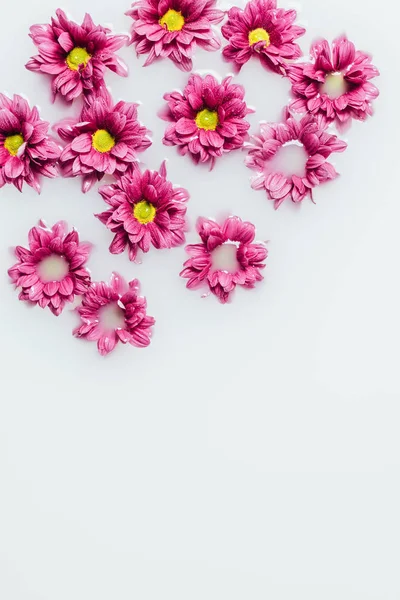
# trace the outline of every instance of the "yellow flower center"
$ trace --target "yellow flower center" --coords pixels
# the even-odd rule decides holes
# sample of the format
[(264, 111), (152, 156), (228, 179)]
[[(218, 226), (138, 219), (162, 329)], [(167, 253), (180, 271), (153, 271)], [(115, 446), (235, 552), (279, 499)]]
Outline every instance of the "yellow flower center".
[(154, 205), (147, 201), (143, 200), (134, 205), (133, 213), (134, 217), (142, 224), (146, 224), (153, 221), (155, 217), (156, 213), (156, 209)]
[(22, 135), (20, 134), (17, 134), (6, 137), (6, 138), (4, 142), (4, 146), (8, 151), (10, 155), (15, 156), (17, 155), (19, 149), (22, 145), (24, 143), (24, 139)]
[(269, 46), (270, 44), (270, 37), (268, 33), (265, 29), (261, 28), (257, 28), (251, 31), (250, 31), (248, 36), (249, 42), (251, 46), (261, 41), (265, 41), (265, 47)]
[(67, 54), (66, 62), (69, 68), (74, 71), (78, 71), (80, 66), (83, 65), (85, 68), (91, 57), (91, 56), (85, 49), (80, 47), (77, 47), (72, 49), (68, 55)]
[(181, 12), (176, 11), (173, 9), (169, 9), (162, 17), (159, 22), (162, 27), (166, 27), (170, 31), (179, 31), (183, 28), (185, 21), (184, 17), (182, 16)]
[(198, 128), (206, 130), (215, 130), (219, 123), (218, 115), (216, 111), (211, 111), (207, 109), (203, 109), (196, 114), (195, 122)]
[(94, 149), (101, 153), (105, 153), (110, 151), (114, 147), (115, 143), (115, 139), (108, 131), (103, 129), (99, 129), (93, 134), (92, 139), (92, 145)]

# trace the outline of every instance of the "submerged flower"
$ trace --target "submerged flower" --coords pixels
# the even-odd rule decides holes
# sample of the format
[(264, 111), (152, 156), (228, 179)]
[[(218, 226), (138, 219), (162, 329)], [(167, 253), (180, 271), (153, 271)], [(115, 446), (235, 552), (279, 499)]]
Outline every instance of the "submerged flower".
[(337, 173), (333, 165), (326, 160), (334, 152), (343, 152), (348, 145), (333, 135), (328, 134), (318, 123), (312, 115), (307, 115), (300, 122), (286, 114), (285, 122), (273, 124), (261, 124), (259, 134), (253, 137), (248, 145), (250, 149), (245, 162), (248, 167), (259, 173), (251, 185), (255, 189), (265, 189), (270, 199), (274, 200), (276, 209), (289, 196), (293, 202), (301, 202), (308, 194), (312, 199), (312, 188), (336, 177)]
[(379, 90), (369, 81), (380, 73), (372, 64), (370, 55), (356, 50), (354, 44), (344, 36), (334, 39), (331, 49), (327, 40), (321, 40), (314, 43), (311, 48), (311, 63), (302, 63), (291, 65), (288, 74), (292, 84), (292, 91), (295, 98), (291, 105), (292, 109), (298, 112), (309, 112), (323, 118), (325, 125), (334, 121), (341, 126), (349, 122), (351, 118), (363, 121), (373, 113), (372, 102), (379, 94)]
[(192, 71), (192, 56), (196, 44), (206, 50), (217, 50), (220, 46), (220, 42), (211, 25), (218, 23), (223, 19), (224, 13), (215, 8), (216, 0), (140, 0), (135, 2), (132, 8), (126, 13), (133, 18), (131, 43), (135, 44), (137, 54), (149, 54), (143, 66), (151, 64), (155, 59), (168, 57), (181, 69), (185, 71)]
[(52, 313), (57, 316), (62, 312), (66, 302), (72, 302), (75, 296), (85, 293), (90, 283), (90, 273), (85, 267), (91, 248), (91, 244), (79, 241), (78, 233), (74, 230), (67, 232), (66, 224), (61, 221), (57, 223), (50, 229), (41, 220), (38, 225), (30, 230), (28, 236), (29, 248), (18, 246), (14, 250), (18, 261), (13, 267), (9, 269), (8, 273), (16, 287), (21, 289), (18, 299), (38, 305), (43, 308), (48, 306)]
[(201, 243), (186, 246), (186, 250), (190, 257), (185, 263), (181, 276), (188, 279), (187, 286), (190, 289), (207, 285), (212, 293), (216, 295), (222, 303), (226, 303), (237, 284), (246, 288), (253, 288), (256, 282), (262, 280), (261, 269), (265, 268), (264, 262), (268, 254), (266, 247), (261, 244), (253, 243), (255, 235), (255, 226), (248, 222), (243, 222), (239, 217), (233, 216), (225, 220), (221, 225), (212, 220), (200, 218), (197, 223), (197, 230), (201, 239)]
[(137, 159), (137, 153), (143, 151), (151, 145), (151, 140), (147, 137), (148, 131), (145, 127), (141, 126), (137, 119), (137, 104), (120, 101), (114, 106), (111, 97), (104, 87), (98, 95), (87, 98), (81, 113), (77, 119), (65, 119), (54, 127), (62, 139), (68, 142), (60, 157), (60, 161), (64, 176), (83, 176), (82, 188), (83, 192), (87, 192), (95, 182), (102, 179), (105, 174), (114, 174), (119, 176), (136, 167)]
[(222, 33), (229, 43), (223, 50), (223, 55), (226, 60), (233, 62), (238, 70), (253, 56), (258, 57), (262, 65), (274, 71), (285, 74), (287, 65), (286, 61), (300, 57), (302, 53), (300, 47), (294, 42), (297, 38), (305, 33), (305, 29), (294, 24), (297, 15), (295, 10), (277, 9), (276, 0), (251, 0), (243, 10), (237, 7), (231, 8), (228, 13), (228, 21), (222, 27)]
[(56, 165), (61, 151), (56, 142), (48, 136), (49, 123), (41, 120), (37, 108), (31, 108), (26, 100), (17, 94), (11, 99), (0, 93), (0, 188), (6, 184), (13, 183), (21, 192), (24, 181), (40, 193), (40, 175), (52, 178), (56, 177), (58, 173)]
[(82, 94), (98, 88), (102, 84), (106, 67), (121, 76), (128, 76), (127, 65), (114, 53), (128, 42), (128, 37), (123, 35), (113, 35), (110, 29), (94, 24), (90, 15), (86, 14), (81, 26), (69, 20), (62, 10), (58, 9), (56, 13), (57, 17), (51, 19), (51, 24), (34, 25), (30, 29), (30, 36), (40, 52), (37, 56), (32, 57), (26, 66), (29, 70), (44, 73), (52, 76), (52, 90), (54, 98), (57, 94), (62, 95), (67, 101), (71, 101)]
[(122, 253), (128, 247), (130, 260), (135, 260), (139, 248), (144, 252), (148, 252), (151, 244), (156, 248), (169, 248), (182, 244), (185, 239), (184, 235), (186, 207), (185, 203), (189, 197), (188, 191), (183, 188), (174, 188), (166, 178), (166, 168), (163, 162), (159, 171), (146, 171), (142, 173), (138, 170), (110, 185), (104, 186), (98, 191), (110, 208), (106, 211), (96, 216), (115, 234), (109, 251), (114, 254)]
[(199, 75), (191, 75), (183, 93), (175, 92), (165, 94), (164, 98), (168, 103), (166, 109), (159, 115), (165, 120), (172, 122), (165, 132), (163, 143), (169, 146), (177, 145), (180, 155), (190, 154), (195, 163), (202, 162), (210, 162), (212, 168), (217, 157), (225, 153), (242, 147), (248, 136), (247, 132), (250, 126), (249, 122), (244, 118), (253, 110), (249, 109), (244, 101), (244, 90), (243, 86), (231, 83), (231, 77), (226, 77), (220, 85), (214, 76), (208, 75), (203, 78)]
[(81, 320), (81, 325), (76, 328), (73, 333), (75, 337), (84, 338), (90, 341), (97, 341), (98, 350), (101, 355), (105, 355), (112, 351), (119, 341), (139, 347), (145, 347), (150, 344), (151, 328), (155, 322), (154, 318), (146, 315), (146, 299), (139, 296), (139, 284), (137, 280), (130, 281), (128, 285), (120, 275), (113, 273), (111, 277), (110, 283), (102, 282), (93, 282), (83, 298), (81, 306), (76, 309)]

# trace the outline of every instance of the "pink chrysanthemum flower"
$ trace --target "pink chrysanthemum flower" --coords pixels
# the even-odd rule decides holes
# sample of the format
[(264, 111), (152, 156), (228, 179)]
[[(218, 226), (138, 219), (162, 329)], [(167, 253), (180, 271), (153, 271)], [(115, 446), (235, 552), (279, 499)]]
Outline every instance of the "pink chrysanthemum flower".
[(237, 285), (247, 288), (253, 288), (256, 282), (262, 280), (261, 269), (265, 268), (264, 261), (269, 253), (263, 244), (254, 243), (255, 231), (254, 225), (248, 222), (243, 222), (239, 217), (233, 216), (225, 220), (221, 225), (212, 220), (200, 218), (197, 223), (197, 229), (202, 243), (189, 245), (185, 248), (190, 257), (184, 264), (184, 268), (180, 275), (188, 280), (187, 285), (188, 289), (196, 288), (206, 285), (212, 293), (218, 297), (221, 303), (226, 303), (229, 299), (230, 295)]
[(149, 132), (145, 127), (141, 126), (137, 119), (137, 104), (120, 101), (114, 106), (110, 95), (103, 87), (99, 94), (87, 98), (81, 113), (77, 119), (65, 119), (54, 127), (62, 139), (68, 142), (60, 157), (60, 161), (64, 176), (83, 176), (82, 188), (83, 192), (87, 192), (95, 182), (102, 179), (105, 174), (120, 176), (126, 172), (131, 170), (137, 166), (137, 153), (143, 151), (151, 145), (151, 140), (146, 136)]
[(163, 141), (165, 145), (170, 146), (177, 145), (180, 155), (190, 154), (195, 163), (200, 163), (210, 162), (211, 168), (214, 166), (215, 160), (223, 154), (242, 147), (248, 136), (249, 123), (245, 118), (247, 114), (253, 112), (246, 104), (244, 100), (245, 91), (243, 86), (231, 83), (231, 77), (225, 78), (220, 85), (213, 75), (208, 75), (203, 78), (198, 75), (191, 75), (183, 93), (177, 91), (165, 94), (164, 98), (168, 103), (166, 108), (160, 114), (161, 118), (173, 123), (166, 129)]
[(223, 50), (223, 55), (226, 60), (234, 63), (238, 72), (252, 56), (257, 56), (263, 66), (273, 71), (285, 74), (288, 60), (299, 58), (302, 54), (300, 47), (295, 43), (296, 39), (305, 33), (305, 29), (294, 24), (297, 14), (295, 10), (277, 9), (276, 0), (251, 0), (243, 10), (237, 7), (231, 8), (228, 13), (228, 21), (222, 27), (222, 33), (229, 43)]
[(192, 71), (192, 57), (196, 44), (202, 48), (211, 51), (220, 48), (220, 43), (219, 39), (213, 30), (212, 25), (218, 23), (223, 19), (224, 13), (215, 8), (216, 0), (138, 0), (126, 14), (133, 18), (131, 43), (135, 44), (137, 54), (149, 54), (143, 66), (151, 64), (155, 59), (168, 57), (181, 69), (185, 71)]
[(101, 187), (99, 191), (106, 203), (110, 205), (110, 209), (96, 216), (115, 234), (109, 251), (114, 254), (122, 253), (128, 247), (130, 261), (135, 260), (139, 248), (144, 252), (148, 252), (151, 244), (156, 248), (170, 248), (182, 244), (185, 240), (185, 226), (186, 202), (189, 198), (188, 192), (183, 188), (174, 188), (166, 178), (167, 174), (164, 161), (160, 168), (159, 172), (146, 170), (143, 174), (138, 169), (113, 184)]
[(343, 152), (348, 145), (333, 135), (328, 134), (318, 123), (312, 115), (306, 115), (300, 122), (286, 114), (286, 122), (274, 124), (260, 124), (260, 134), (254, 136), (248, 145), (250, 149), (245, 161), (248, 167), (258, 172), (258, 176), (253, 181), (251, 186), (255, 189), (265, 189), (269, 198), (274, 200), (276, 209), (287, 198), (291, 198), (293, 202), (301, 202), (308, 194), (312, 199), (312, 189), (316, 186), (334, 178), (338, 175), (333, 165), (326, 160), (334, 152)]
[(67, 232), (66, 223), (60, 221), (50, 229), (41, 220), (38, 225), (30, 230), (28, 236), (29, 248), (17, 246), (14, 252), (19, 261), (7, 272), (17, 288), (22, 288), (18, 298), (44, 308), (48, 306), (52, 313), (57, 316), (63, 311), (66, 302), (72, 302), (75, 296), (85, 293), (90, 283), (90, 275), (85, 265), (92, 247), (90, 243), (79, 241), (78, 233), (74, 230)]
[(61, 149), (53, 139), (48, 136), (49, 123), (41, 120), (36, 106), (31, 109), (27, 101), (17, 94), (11, 99), (0, 93), (0, 188), (11, 183), (21, 192), (24, 181), (39, 193), (40, 189), (40, 175), (51, 178), (56, 177), (58, 173), (56, 164), (60, 155)]
[(62, 10), (58, 9), (56, 13), (57, 17), (51, 19), (51, 24), (34, 25), (30, 29), (30, 35), (40, 54), (30, 59), (25, 67), (31, 71), (44, 73), (52, 76), (52, 87), (53, 99), (58, 94), (62, 95), (67, 101), (71, 101), (84, 93), (90, 93), (93, 89), (97, 89), (102, 83), (106, 67), (121, 76), (128, 76), (128, 70), (124, 62), (114, 52), (127, 44), (129, 37), (122, 35), (113, 35), (110, 29), (94, 24), (90, 15), (86, 14), (81, 26), (69, 20)]
[(370, 56), (364, 52), (356, 51), (354, 44), (348, 40), (344, 35), (333, 40), (332, 51), (327, 40), (321, 40), (314, 43), (311, 48), (311, 63), (301, 63), (289, 66), (288, 74), (292, 84), (292, 91), (295, 98), (291, 105), (292, 109), (298, 112), (309, 112), (322, 118), (326, 125), (336, 120), (337, 125), (342, 127), (352, 119), (364, 120), (373, 113), (372, 102), (379, 94), (379, 90), (369, 81), (380, 74), (378, 69), (372, 65)]
[(151, 328), (155, 322), (155, 318), (146, 315), (146, 298), (138, 296), (140, 283), (136, 280), (130, 281), (128, 285), (120, 275), (113, 273), (111, 277), (110, 283), (102, 282), (93, 282), (84, 297), (81, 305), (76, 309), (82, 322), (73, 332), (75, 337), (84, 338), (90, 341), (97, 341), (98, 352), (104, 356), (113, 350), (119, 341), (139, 347), (145, 347), (150, 344)]

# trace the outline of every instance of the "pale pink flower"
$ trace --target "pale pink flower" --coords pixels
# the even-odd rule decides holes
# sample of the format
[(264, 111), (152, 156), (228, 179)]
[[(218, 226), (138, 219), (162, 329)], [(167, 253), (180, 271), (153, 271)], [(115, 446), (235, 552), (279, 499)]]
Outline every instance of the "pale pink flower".
[(92, 95), (85, 99), (85, 103), (81, 113), (78, 118), (74, 119), (67, 118), (56, 125), (55, 129), (63, 140), (68, 142), (60, 156), (60, 161), (64, 176), (83, 176), (82, 189), (85, 193), (92, 187), (95, 182), (101, 180), (105, 174), (120, 176), (126, 172), (137, 167), (138, 158), (137, 153), (143, 151), (151, 145), (151, 140), (146, 136), (150, 133), (145, 127), (141, 126), (137, 118), (137, 104), (120, 101), (114, 106), (111, 96), (103, 87), (97, 95)]
[(185, 242), (185, 225), (186, 203), (189, 198), (189, 193), (183, 188), (174, 186), (166, 179), (167, 173), (164, 161), (160, 168), (159, 172), (146, 170), (143, 174), (137, 170), (123, 177), (113, 184), (101, 187), (98, 191), (110, 208), (106, 211), (95, 216), (113, 232), (114, 237), (110, 247), (110, 252), (114, 254), (122, 253), (127, 246), (129, 252), (129, 257), (131, 261), (135, 260), (139, 248), (144, 252), (148, 252), (152, 244), (156, 249), (171, 248)]
[(21, 192), (24, 182), (40, 193), (40, 181), (41, 175), (52, 179), (58, 175), (57, 164), (61, 150), (55, 141), (48, 135), (49, 123), (40, 119), (37, 107), (31, 108), (26, 100), (17, 94), (11, 99), (0, 93), (0, 188), (7, 184), (13, 184)]
[(308, 112), (314, 115), (321, 117), (326, 125), (334, 121), (341, 127), (349, 123), (350, 119), (364, 120), (373, 113), (372, 102), (379, 94), (378, 88), (369, 81), (379, 75), (379, 71), (371, 62), (371, 56), (362, 51), (356, 51), (354, 44), (343, 35), (334, 40), (331, 49), (328, 42), (323, 39), (314, 43), (311, 48), (311, 62), (291, 65), (288, 71), (288, 75), (292, 83), (292, 91), (295, 98), (291, 104), (291, 108), (298, 112)]
[(149, 65), (158, 58), (169, 58), (181, 69), (185, 71), (192, 71), (192, 58), (196, 45), (208, 51), (220, 49), (220, 40), (211, 26), (223, 20), (224, 13), (216, 8), (216, 0), (138, 0), (126, 14), (132, 17), (133, 21), (131, 29), (132, 35), (131, 43), (135, 44), (137, 55), (149, 54), (143, 66)]
[(113, 273), (111, 277), (110, 283), (102, 282), (93, 282), (84, 297), (81, 305), (76, 309), (82, 323), (74, 330), (73, 335), (79, 338), (83, 338), (89, 341), (96, 341), (99, 353), (104, 356), (113, 350), (118, 342), (127, 343), (139, 347), (147, 347), (150, 343), (151, 329), (155, 322), (154, 318), (146, 315), (146, 298), (138, 296), (140, 283), (136, 280), (130, 281), (128, 285), (120, 275)]
[(302, 54), (301, 50), (295, 40), (305, 33), (305, 29), (294, 24), (297, 15), (295, 10), (277, 9), (276, 0), (250, 0), (243, 10), (237, 7), (231, 8), (228, 13), (228, 20), (222, 27), (222, 33), (229, 43), (223, 49), (223, 56), (227, 61), (234, 62), (236, 69), (240, 70), (245, 63), (253, 57), (257, 57), (263, 66), (275, 72), (285, 74), (288, 60), (299, 58)]
[(187, 285), (189, 289), (208, 286), (209, 290), (218, 297), (221, 303), (226, 303), (237, 285), (247, 288), (253, 288), (257, 282), (262, 280), (261, 269), (265, 268), (264, 262), (269, 252), (263, 244), (253, 243), (255, 235), (255, 226), (248, 222), (243, 222), (239, 217), (231, 216), (221, 224), (209, 219), (199, 218), (197, 224), (197, 229), (202, 243), (187, 245), (186, 250), (190, 257), (184, 264), (184, 268), (180, 275), (188, 280)]
[[(249, 152), (245, 162), (248, 167), (258, 172), (258, 176), (252, 181), (252, 187), (257, 190), (265, 189), (269, 198), (274, 201), (277, 209), (286, 198), (291, 198), (293, 202), (301, 202), (308, 194), (312, 199), (312, 191), (315, 186), (333, 179), (338, 175), (333, 165), (326, 161), (333, 152), (343, 152), (348, 145), (333, 135), (328, 134), (312, 115), (306, 115), (300, 122), (286, 114), (286, 119), (283, 123), (267, 124), (261, 124), (259, 134), (252, 137), (248, 146)], [(284, 167), (279, 161), (280, 157), (284, 161), (284, 154), (289, 152), (286, 157), (293, 159), (292, 152), (301, 153), (301, 164), (293, 171), (290, 164)]]
[(19, 261), (7, 271), (16, 288), (21, 288), (19, 299), (33, 304), (37, 304), (42, 308), (48, 307), (54, 315), (58, 316), (64, 308), (66, 302), (72, 302), (76, 295), (84, 294), (90, 283), (90, 273), (85, 267), (92, 245), (86, 242), (80, 242), (78, 233), (74, 229), (68, 233), (66, 223), (61, 221), (56, 223), (50, 230), (43, 221), (39, 221), (38, 226), (32, 228), (28, 233), (29, 249), (18, 245), (14, 252)]
[(164, 98), (167, 102), (166, 108), (160, 113), (160, 117), (172, 123), (166, 130), (163, 143), (168, 146), (178, 146), (178, 151), (182, 155), (189, 153), (195, 163), (202, 163), (209, 162), (212, 169), (217, 158), (228, 152), (241, 148), (248, 137), (249, 122), (245, 118), (247, 114), (253, 112), (246, 104), (244, 100), (245, 91), (243, 86), (231, 83), (231, 77), (227, 77), (220, 84), (213, 75), (208, 75), (203, 78), (199, 75), (190, 75), (188, 83), (182, 93), (177, 91), (165, 94)]
[(30, 29), (30, 36), (37, 47), (39, 54), (31, 58), (26, 65), (28, 70), (49, 74), (52, 78), (51, 87), (54, 99), (58, 93), (68, 101), (72, 101), (83, 93), (88, 93), (102, 85), (106, 68), (122, 76), (128, 76), (128, 70), (124, 62), (114, 53), (129, 41), (128, 35), (113, 35), (110, 29), (95, 24), (89, 14), (85, 15), (82, 25), (69, 20), (63, 10), (57, 9), (56, 18), (52, 18), (50, 24), (33, 25)]

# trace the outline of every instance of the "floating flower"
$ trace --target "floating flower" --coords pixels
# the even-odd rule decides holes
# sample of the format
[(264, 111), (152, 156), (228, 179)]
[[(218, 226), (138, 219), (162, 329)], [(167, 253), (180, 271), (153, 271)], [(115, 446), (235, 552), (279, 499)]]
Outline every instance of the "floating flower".
[(159, 115), (165, 120), (172, 122), (165, 132), (163, 143), (168, 146), (178, 145), (178, 152), (182, 155), (189, 153), (195, 163), (204, 163), (209, 161), (213, 168), (216, 158), (225, 153), (242, 147), (248, 136), (247, 132), (250, 126), (249, 122), (245, 119), (246, 115), (253, 111), (247, 107), (244, 101), (244, 86), (230, 83), (232, 78), (227, 76), (220, 85), (214, 76), (208, 75), (203, 78), (198, 75), (191, 75), (183, 93), (175, 92), (165, 94), (164, 98), (167, 102), (167, 107)]
[(14, 252), (19, 261), (7, 272), (17, 288), (22, 288), (18, 299), (38, 305), (43, 308), (48, 307), (54, 315), (58, 316), (64, 308), (66, 302), (72, 302), (75, 296), (85, 293), (90, 283), (90, 274), (84, 266), (89, 256), (91, 244), (79, 241), (78, 233), (74, 230), (67, 232), (66, 223), (60, 221), (50, 229), (40, 220), (38, 226), (32, 228), (28, 234), (29, 248), (17, 246)]
[(228, 12), (228, 20), (222, 27), (222, 33), (229, 43), (223, 48), (223, 55), (226, 60), (234, 63), (238, 72), (252, 56), (258, 57), (263, 66), (273, 71), (285, 74), (288, 60), (295, 59), (302, 55), (301, 49), (294, 41), (305, 33), (305, 29), (294, 24), (297, 14), (295, 10), (277, 9), (276, 0), (251, 0), (243, 10), (237, 7), (231, 8)]
[(105, 174), (120, 176), (136, 167), (137, 159), (137, 153), (143, 151), (151, 145), (151, 140), (147, 137), (148, 131), (145, 127), (141, 126), (137, 119), (137, 104), (120, 101), (114, 106), (111, 97), (104, 87), (98, 95), (87, 98), (81, 113), (77, 119), (65, 119), (54, 127), (62, 139), (68, 142), (60, 157), (64, 176), (83, 176), (82, 188), (83, 192), (87, 192), (95, 182), (102, 179)]
[(111, 277), (110, 283), (102, 282), (93, 282), (84, 297), (81, 305), (76, 309), (82, 322), (73, 332), (74, 336), (80, 338), (85, 338), (90, 341), (97, 341), (98, 352), (104, 356), (113, 350), (119, 341), (140, 347), (147, 347), (150, 343), (151, 328), (155, 322), (154, 318), (146, 315), (146, 298), (138, 296), (140, 283), (136, 280), (130, 281), (128, 285), (120, 275), (113, 273)]
[(144, 252), (148, 252), (151, 244), (157, 249), (174, 247), (184, 243), (185, 238), (184, 233), (185, 227), (186, 201), (190, 198), (186, 189), (178, 187), (174, 188), (166, 178), (167, 174), (164, 161), (160, 168), (159, 172), (146, 170), (143, 174), (137, 170), (119, 180), (113, 184), (101, 187), (99, 192), (105, 201), (111, 208), (101, 214), (95, 215), (115, 234), (109, 251), (114, 254), (122, 253), (128, 247), (130, 260), (135, 260), (139, 248)]
[(133, 18), (131, 43), (135, 44), (137, 54), (149, 54), (143, 66), (151, 64), (155, 59), (168, 57), (181, 69), (185, 71), (192, 71), (192, 57), (196, 44), (202, 48), (211, 51), (220, 48), (220, 42), (211, 25), (218, 23), (223, 19), (224, 13), (215, 8), (216, 0), (138, 0), (126, 14)]
[(326, 125), (336, 120), (337, 125), (344, 127), (352, 118), (363, 121), (373, 113), (372, 102), (379, 94), (379, 90), (369, 81), (380, 73), (372, 64), (370, 55), (356, 50), (354, 44), (348, 40), (344, 35), (333, 40), (332, 51), (327, 40), (321, 40), (314, 43), (311, 48), (311, 63), (302, 63), (291, 65), (288, 74), (292, 84), (292, 91), (295, 98), (291, 105), (292, 109), (298, 112), (308, 112), (322, 117)]
[(56, 164), (60, 155), (61, 150), (55, 141), (48, 136), (49, 123), (41, 120), (36, 106), (31, 109), (27, 101), (17, 94), (11, 99), (0, 93), (0, 188), (11, 183), (21, 192), (24, 181), (39, 193), (40, 189), (40, 175), (51, 178), (56, 177), (58, 173)]
[(291, 197), (293, 202), (301, 202), (308, 194), (312, 199), (312, 189), (316, 186), (334, 178), (338, 175), (333, 165), (326, 160), (334, 152), (343, 152), (348, 145), (333, 135), (328, 134), (318, 123), (312, 115), (307, 115), (300, 122), (286, 114), (285, 122), (274, 124), (261, 124), (258, 136), (252, 136), (249, 153), (245, 161), (246, 165), (260, 174), (256, 177), (252, 184), (253, 189), (265, 189), (270, 199), (274, 200), (276, 209), (286, 198)]
[(188, 279), (187, 286), (190, 290), (207, 284), (212, 293), (216, 295), (222, 303), (226, 303), (237, 284), (246, 288), (253, 288), (256, 282), (262, 280), (261, 269), (265, 268), (264, 261), (269, 253), (263, 244), (253, 243), (255, 235), (255, 226), (248, 222), (243, 222), (239, 217), (233, 216), (225, 220), (221, 225), (212, 220), (200, 218), (197, 223), (197, 229), (202, 243), (189, 245), (185, 248), (190, 257), (185, 263), (181, 276)]
[(63, 10), (59, 9), (56, 12), (57, 17), (52, 19), (50, 24), (35, 25), (30, 28), (30, 35), (40, 54), (30, 59), (25, 67), (31, 71), (44, 73), (52, 76), (52, 91), (54, 99), (58, 93), (68, 101), (72, 101), (83, 93), (89, 93), (94, 89), (99, 88), (102, 83), (106, 67), (121, 76), (128, 76), (128, 70), (124, 62), (114, 53), (129, 41), (129, 37), (122, 35), (113, 35), (110, 29), (95, 25), (90, 15), (86, 14), (81, 26), (69, 20)]

